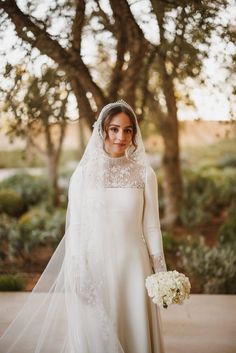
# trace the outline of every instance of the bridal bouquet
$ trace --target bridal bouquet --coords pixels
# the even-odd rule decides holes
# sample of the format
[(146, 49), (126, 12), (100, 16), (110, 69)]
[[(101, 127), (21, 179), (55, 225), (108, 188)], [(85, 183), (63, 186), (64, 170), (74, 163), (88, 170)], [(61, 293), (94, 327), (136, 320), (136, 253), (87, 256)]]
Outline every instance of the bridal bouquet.
[(159, 272), (147, 277), (145, 281), (145, 285), (147, 289), (149, 295), (152, 299), (155, 304), (160, 305), (166, 308), (171, 304), (183, 304), (184, 299), (189, 298), (191, 286), (188, 276), (187, 278), (183, 273), (179, 273), (179, 272), (175, 270), (173, 271)]

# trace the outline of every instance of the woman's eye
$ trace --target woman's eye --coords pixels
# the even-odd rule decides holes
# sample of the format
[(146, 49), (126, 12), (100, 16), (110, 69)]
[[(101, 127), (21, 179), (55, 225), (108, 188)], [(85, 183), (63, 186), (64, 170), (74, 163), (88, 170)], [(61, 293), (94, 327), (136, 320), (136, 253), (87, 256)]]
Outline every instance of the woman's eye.
[(124, 131), (127, 132), (125, 133), (132, 134), (132, 129), (128, 129)]
[(112, 127), (109, 129), (113, 132), (118, 132), (118, 129), (116, 127)]

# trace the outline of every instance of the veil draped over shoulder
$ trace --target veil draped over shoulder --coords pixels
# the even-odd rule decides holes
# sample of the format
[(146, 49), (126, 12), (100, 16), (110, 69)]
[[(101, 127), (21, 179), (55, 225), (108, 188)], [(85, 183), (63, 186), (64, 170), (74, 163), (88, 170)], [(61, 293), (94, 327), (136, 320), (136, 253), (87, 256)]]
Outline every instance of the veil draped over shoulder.
[[(105, 182), (107, 173), (103, 147), (103, 136), (101, 124), (109, 109), (118, 106), (124, 106), (133, 112), (131, 107), (124, 100), (106, 105), (101, 111), (97, 120), (94, 125), (93, 131), (83, 156), (70, 179), (68, 195), (68, 204), (66, 218), (65, 233), (47, 266), (23, 307), (0, 339), (0, 353), (124, 353), (118, 337), (115, 318), (117, 314), (114, 303), (115, 298), (112, 294), (112, 288), (115, 292), (115, 283), (117, 279), (116, 252), (112, 243), (112, 233), (114, 225), (110, 223), (106, 205)], [(137, 145), (136, 149), (132, 146), (126, 150), (127, 157), (143, 166), (147, 166), (148, 164), (138, 123), (136, 118), (137, 132), (135, 140)], [(106, 286), (109, 281), (109, 296)], [(103, 264), (99, 263), (102, 258)]]

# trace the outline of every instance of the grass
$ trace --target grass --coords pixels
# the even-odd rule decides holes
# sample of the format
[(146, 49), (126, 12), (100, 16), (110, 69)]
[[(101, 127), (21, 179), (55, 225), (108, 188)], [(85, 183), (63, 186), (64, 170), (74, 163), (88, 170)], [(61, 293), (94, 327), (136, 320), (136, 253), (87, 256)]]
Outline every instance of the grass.
[(36, 157), (31, 161), (30, 162), (26, 160), (25, 152), (21, 150), (13, 150), (11, 151), (0, 151), (0, 168), (15, 168), (34, 167), (39, 167), (43, 166), (42, 160), (41, 162), (40, 159)]
[(204, 146), (195, 147), (189, 146), (185, 148), (182, 148), (182, 151), (185, 155), (189, 166), (194, 166), (195, 169), (202, 168), (206, 166), (213, 166), (217, 167), (225, 160), (231, 158), (235, 158), (236, 144), (236, 139), (225, 139), (213, 144)]
[[(24, 151), (18, 150), (13, 150), (11, 151), (0, 151), (0, 168), (18, 168), (39, 167), (45, 167), (44, 163), (39, 157), (35, 156), (30, 160), (27, 159)], [(79, 152), (76, 150), (64, 150), (61, 155), (60, 164), (60, 166), (62, 166), (68, 162), (76, 160), (79, 160)]]

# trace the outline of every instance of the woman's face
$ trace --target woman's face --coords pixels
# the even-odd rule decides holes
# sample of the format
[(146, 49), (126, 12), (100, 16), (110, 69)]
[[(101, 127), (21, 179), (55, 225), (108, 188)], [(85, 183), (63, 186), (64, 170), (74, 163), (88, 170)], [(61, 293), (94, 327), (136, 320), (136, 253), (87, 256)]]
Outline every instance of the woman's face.
[(130, 144), (132, 140), (133, 132), (133, 127), (130, 118), (125, 113), (121, 112), (114, 116), (110, 122), (107, 129), (107, 137), (105, 140), (104, 144), (104, 148), (107, 153), (113, 157), (119, 157), (125, 154), (125, 151)]

